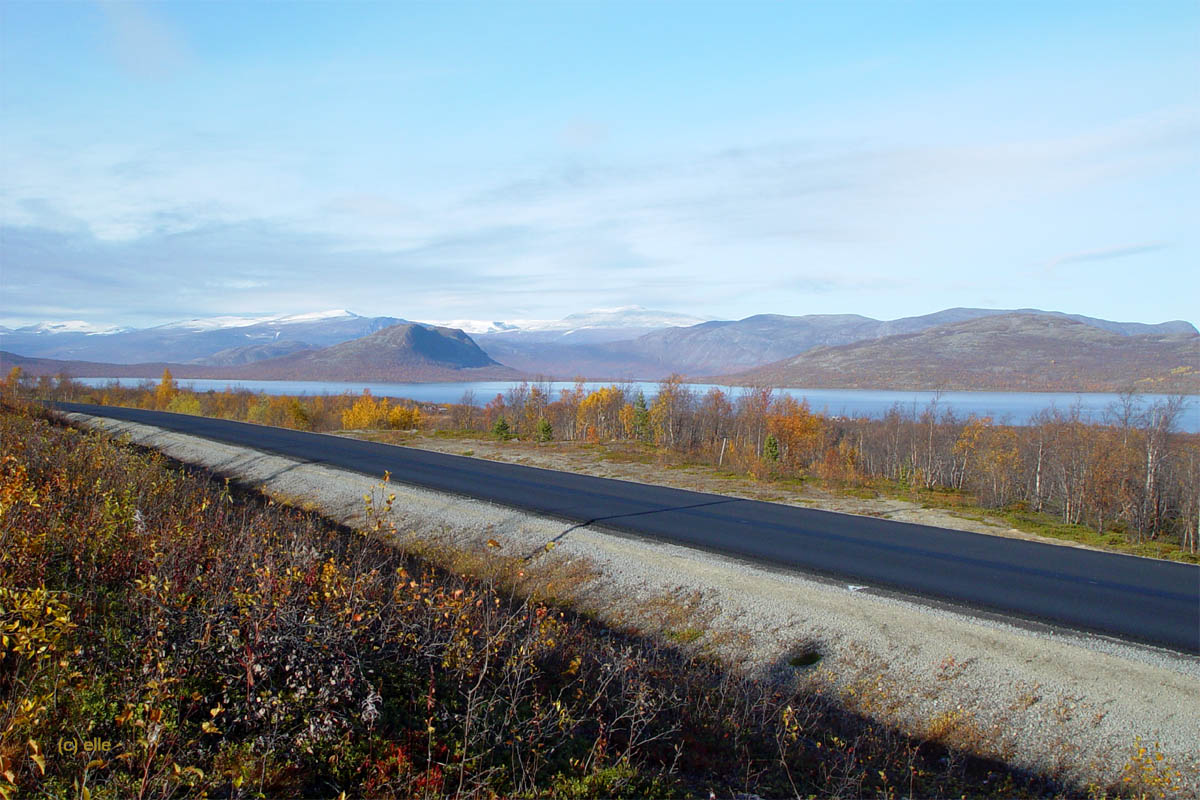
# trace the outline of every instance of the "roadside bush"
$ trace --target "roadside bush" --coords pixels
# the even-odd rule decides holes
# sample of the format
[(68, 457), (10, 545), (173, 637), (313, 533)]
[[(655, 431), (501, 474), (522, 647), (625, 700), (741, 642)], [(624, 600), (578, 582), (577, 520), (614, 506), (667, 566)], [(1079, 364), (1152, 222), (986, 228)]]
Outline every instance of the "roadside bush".
[(177, 394), (170, 399), (165, 409), (168, 412), (197, 415), (203, 414), (199, 399), (192, 393)]

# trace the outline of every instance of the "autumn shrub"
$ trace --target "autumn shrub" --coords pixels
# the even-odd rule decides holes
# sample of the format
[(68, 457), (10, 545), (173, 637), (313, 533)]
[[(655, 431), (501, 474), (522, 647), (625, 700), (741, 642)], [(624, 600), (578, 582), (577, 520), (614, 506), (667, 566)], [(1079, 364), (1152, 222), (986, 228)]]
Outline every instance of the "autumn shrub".
[(166, 411), (177, 413), (198, 415), (202, 414), (201, 404), (198, 398), (192, 393), (185, 393), (176, 395), (170, 399), (165, 408)]
[[(118, 448), (101, 437), (10, 413), (2, 423), (6, 452), (0, 482), (0, 622), (5, 632), (0, 703), (4, 766), (12, 785), (54, 794), (76, 793), (84, 770), (93, 796), (164, 796), (198, 793), (320, 794), (347, 788), (401, 795), (492, 792), (534, 794), (540, 785), (592, 775), (624, 763), (621, 780), (603, 785), (638, 794), (671, 784), (668, 769), (645, 761), (645, 731), (671, 700), (647, 689), (629, 649), (600, 654), (557, 611), (500, 594), (494, 587), (438, 572), (369, 537), (330, 527), (314, 516), (270, 505), (172, 468), (160, 457)], [(41, 754), (62, 736), (109, 741), (111, 750), (88, 767), (57, 755), (47, 763)]]
[(387, 415), (388, 427), (399, 430), (410, 430), (420, 428), (422, 417), (419, 407), (398, 405), (391, 408)]

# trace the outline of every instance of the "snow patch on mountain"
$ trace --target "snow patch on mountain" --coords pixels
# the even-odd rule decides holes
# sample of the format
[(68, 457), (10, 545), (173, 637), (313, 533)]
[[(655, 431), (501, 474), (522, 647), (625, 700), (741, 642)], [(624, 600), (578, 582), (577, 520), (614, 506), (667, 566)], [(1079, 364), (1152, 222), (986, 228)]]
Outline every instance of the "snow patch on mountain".
[(535, 320), (491, 321), (463, 319), (456, 320), (432, 321), (425, 321), (421, 324), (433, 326), (458, 329), (468, 334), (490, 334), (524, 330), (529, 328), (523, 327), (530, 324), (539, 324), (545, 321)]
[(262, 324), (289, 324), (315, 322), (333, 319), (352, 319), (360, 316), (344, 309), (330, 310), (288, 315), (275, 315), (251, 317), (245, 316), (221, 316), (195, 319), (165, 324), (157, 327), (161, 329), (181, 329), (195, 331), (207, 331), (231, 328), (245, 327)]
[(587, 329), (620, 329), (624, 328), (643, 329), (654, 329), (668, 327), (687, 327), (707, 321), (707, 319), (684, 314), (646, 309), (642, 306), (633, 305), (613, 308), (603, 308), (572, 314), (557, 320), (520, 319), (505, 321), (485, 321), (464, 319), (425, 323), (440, 326), (460, 329), (469, 334), (495, 334), (529, 332), (562, 332), (564, 336)]
[(271, 321), (277, 318), (273, 316), (254, 317), (238, 316), (219, 316), (179, 321), (156, 326), (160, 330), (170, 330), (174, 329), (195, 331), (199, 332), (231, 328), (245, 327)]
[(353, 319), (361, 316), (344, 309), (330, 310), (300, 314), (296, 314), (279, 317), (269, 321), (284, 323), (309, 322), (340, 318)]
[(45, 322), (16, 329), (24, 333), (46, 334), (81, 333), (91, 335), (99, 335), (123, 332), (130, 329), (117, 326), (99, 326), (80, 320), (69, 320), (56, 322)]
[(679, 313), (647, 309), (637, 305), (593, 310), (569, 315), (558, 322), (564, 330), (574, 330), (592, 328), (642, 328), (687, 327), (707, 321), (709, 319)]

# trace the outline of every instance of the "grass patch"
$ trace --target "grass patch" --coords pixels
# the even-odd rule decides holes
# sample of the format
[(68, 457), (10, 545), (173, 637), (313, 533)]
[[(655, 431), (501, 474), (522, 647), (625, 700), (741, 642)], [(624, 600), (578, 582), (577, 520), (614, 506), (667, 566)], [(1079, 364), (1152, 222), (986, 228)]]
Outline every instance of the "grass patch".
[(667, 631), (665, 635), (667, 639), (678, 644), (690, 644), (700, 639), (703, 635), (704, 631), (698, 628), (683, 628), (685, 629)]
[(406, 431), (384, 430), (371, 430), (367, 431), (340, 431), (338, 435), (344, 435), (363, 440), (395, 445), (405, 445), (413, 441), (416, 437), (414, 433)]
[(630, 446), (607, 446), (600, 455), (603, 460), (615, 463), (626, 463), (649, 464), (656, 463), (657, 457), (656, 448), (650, 445), (638, 444)]
[(814, 649), (806, 650), (789, 658), (788, 661), (789, 666), (800, 668), (805, 668), (813, 666), (820, 662), (823, 657), (821, 653)]
[(1021, 509), (1006, 509), (995, 512), (995, 516), (1018, 530), (1133, 555), (1200, 564), (1200, 554), (1190, 553), (1174, 543), (1155, 540), (1140, 542), (1130, 541), (1124, 534), (1113, 531), (1098, 532), (1089, 526), (1066, 524), (1052, 515)]
[(472, 430), (435, 429), (426, 433), (433, 438), (445, 440), (483, 440), (489, 438), (481, 432)]
[(1020, 507), (992, 509), (979, 506), (974, 497), (967, 492), (943, 489), (920, 489), (915, 492), (906, 486), (892, 482), (873, 482), (872, 489), (895, 499), (918, 502), (923, 508), (946, 510), (961, 518), (981, 522), (997, 521), (1022, 532), (1077, 543), (1110, 551), (1133, 555), (1200, 564), (1200, 553), (1189, 553), (1176, 543), (1157, 540), (1138, 542), (1131, 541), (1121, 532), (1109, 530), (1099, 534), (1094, 528), (1085, 525), (1064, 523), (1057, 516)]

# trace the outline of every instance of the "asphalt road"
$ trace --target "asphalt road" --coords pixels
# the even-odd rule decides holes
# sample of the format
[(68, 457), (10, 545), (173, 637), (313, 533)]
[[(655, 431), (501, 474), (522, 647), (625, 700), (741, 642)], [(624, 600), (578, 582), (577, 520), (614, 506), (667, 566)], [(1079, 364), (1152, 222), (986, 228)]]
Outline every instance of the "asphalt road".
[(836, 513), (461, 457), (409, 448), (237, 422), (143, 410), (60, 403), (62, 409), (137, 422), (381, 477), (386, 469), (395, 481), (472, 497), (580, 523), (591, 523), (644, 537), (694, 547), (760, 563), (1079, 630), (1200, 655), (1200, 567)]

